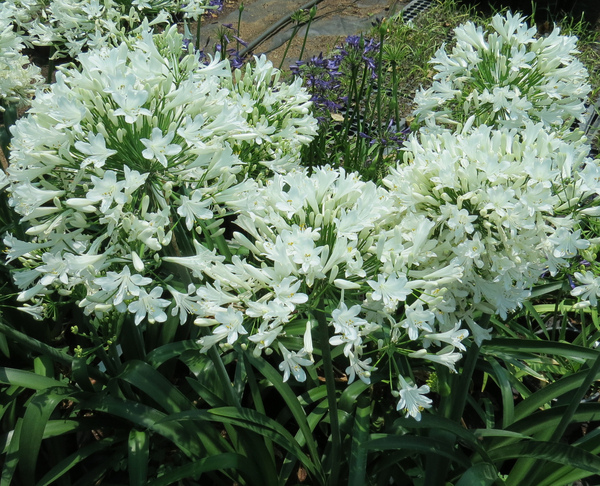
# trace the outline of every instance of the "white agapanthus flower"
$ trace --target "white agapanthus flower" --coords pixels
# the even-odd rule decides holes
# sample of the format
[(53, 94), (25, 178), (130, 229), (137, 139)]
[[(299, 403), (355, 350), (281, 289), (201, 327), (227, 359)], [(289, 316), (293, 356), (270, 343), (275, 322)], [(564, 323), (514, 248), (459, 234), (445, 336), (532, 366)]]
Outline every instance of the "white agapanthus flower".
[(399, 383), (399, 391), (395, 391), (393, 394), (400, 397), (397, 407), (398, 411), (402, 410), (406, 413), (406, 417), (413, 416), (417, 421), (421, 421), (421, 412), (425, 409), (431, 408), (432, 404), (432, 400), (425, 395), (430, 392), (429, 386), (425, 385), (418, 387), (415, 385), (411, 385), (406, 381), (402, 375), (398, 375)]
[(125, 38), (125, 32), (140, 25), (145, 17), (151, 18), (150, 25), (169, 23), (170, 16), (165, 9), (173, 13), (180, 11), (180, 1), (152, 0), (142, 5), (133, 1), (133, 6), (141, 7), (142, 13), (135, 8), (125, 9), (123, 3), (112, 0), (5, 0), (0, 5), (0, 19), (13, 24), (28, 45), (41, 46), (52, 46), (52, 60), (67, 57), (73, 58), (82, 52), (106, 46), (114, 45)]
[(6, 11), (6, 7), (0, 5), (0, 111), (4, 111), (5, 107), (10, 103), (28, 104), (36, 89), (43, 81), (38, 67), (30, 63), (29, 58), (21, 53), (24, 47), (23, 40), (16, 32), (8, 17), (3, 17), (2, 13)]
[(418, 105), (415, 114), (428, 131), (436, 131), (443, 125), (462, 125), (474, 114), (476, 126), (486, 124), (491, 126), (512, 128), (521, 127), (528, 121), (541, 122), (544, 126), (559, 129), (568, 128), (574, 120), (583, 121), (585, 114), (585, 102), (590, 89), (587, 72), (583, 64), (575, 57), (577, 37), (560, 35), (560, 30), (556, 25), (549, 36), (536, 37), (536, 27), (529, 28), (521, 15), (508, 12), (505, 17), (498, 14), (494, 16), (488, 31), (469, 22), (455, 29), (456, 44), (450, 54), (443, 45), (430, 62), (435, 70), (433, 85), (428, 89), (422, 89), (416, 94), (415, 101)]
[[(326, 345), (341, 348), (341, 353), (348, 362), (346, 372), (349, 383), (358, 378), (368, 384), (375, 369), (372, 358), (365, 354), (376, 350), (380, 339), (387, 340), (387, 345), (405, 355), (414, 350), (407, 343), (416, 340), (418, 349), (425, 333), (434, 334), (443, 332), (438, 314), (448, 316), (450, 327), (456, 330), (450, 342), (460, 349), (468, 332), (455, 325), (454, 307), (450, 308), (442, 298), (430, 298), (434, 293), (445, 294), (448, 286), (459, 281), (463, 271), (456, 264), (438, 263), (431, 251), (430, 239), (434, 225), (415, 222), (416, 230), (404, 239), (398, 224), (399, 210), (389, 192), (342, 169), (322, 167), (310, 174), (302, 170), (276, 175), (265, 183), (256, 183), (235, 194), (229, 193), (228, 207), (239, 212), (235, 224), (241, 230), (233, 233), (234, 241), (248, 252), (247, 257), (234, 256), (230, 262), (216, 262), (203, 271), (218, 283), (220, 291), (239, 296), (235, 307), (245, 313), (248, 344), (256, 357), (274, 348), (282, 353), (281, 370), (303, 381), (307, 377), (302, 367), (308, 365), (286, 352), (288, 344), (283, 341), (296, 331), (300, 318), (313, 323), (315, 309), (326, 309), (326, 320), (332, 331)], [(225, 340), (223, 327), (209, 322), (213, 334), (202, 338), (203, 351)], [(219, 293), (212, 293), (206, 303), (215, 313), (224, 312), (230, 307)], [(304, 351), (312, 353), (312, 333), (308, 338), (305, 330), (308, 324), (303, 326)], [(439, 347), (446, 344), (445, 335), (428, 341), (428, 346)], [(168, 261), (179, 262), (169, 256)], [(423, 268), (425, 262), (431, 267)]]
[[(8, 174), (0, 183), (8, 186), (9, 202), (24, 223), (31, 241), (21, 241), (11, 235), (5, 236), (9, 261), (21, 260), (27, 270), (14, 274), (22, 302), (44, 298), (55, 292), (71, 296), (89, 314), (130, 313), (136, 324), (166, 321), (168, 305), (172, 317), (178, 316), (182, 324), (197, 318), (214, 318), (221, 323), (218, 334), (232, 322), (223, 320), (217, 309), (237, 301), (238, 297), (228, 293), (232, 286), (249, 287), (237, 270), (223, 275), (225, 280), (197, 287), (207, 274), (227, 258), (214, 247), (216, 240), (224, 242), (220, 226), (231, 194), (243, 193), (256, 182), (248, 178), (263, 160), (266, 165), (296, 167), (300, 149), (311, 137), (284, 131), (298, 120), (309, 125), (317, 123), (308, 112), (308, 95), (302, 87), (279, 89), (278, 72), (263, 58), (256, 60), (257, 68), (246, 71), (251, 79), (260, 78), (260, 93), (253, 80), (247, 92), (256, 110), (273, 126), (274, 142), (255, 143), (256, 131), (238, 106), (243, 88), (233, 88), (229, 63), (215, 58), (207, 66), (186, 50), (175, 26), (158, 35), (142, 28), (137, 36), (117, 46), (94, 49), (78, 57), (81, 69), (62, 69), (48, 92), (38, 92), (29, 115), (16, 122)], [(283, 322), (303, 299), (297, 280), (281, 278), (270, 312)], [(79, 4), (92, 19), (110, 4)], [(244, 328), (237, 325), (222, 336), (226, 342), (234, 343)], [(284, 101), (278, 91), (287, 93)]]
[[(583, 173), (576, 169), (583, 165), (592, 166), (597, 164), (586, 156), (590, 148), (586, 144), (565, 141), (539, 124), (527, 122), (523, 130), (480, 126), (460, 135), (446, 132), (436, 135), (413, 136), (407, 143), (406, 163), (398, 165), (384, 180), (397, 208), (399, 235), (395, 236), (393, 246), (383, 246), (383, 258), (389, 262), (390, 273), (398, 267), (398, 255), (403, 256), (409, 241), (420, 246), (418, 270), (410, 272), (411, 277), (427, 279), (431, 271), (441, 272), (443, 268), (461, 268), (460, 278), (445, 281), (442, 287), (430, 286), (428, 301), (442, 300), (437, 306), (447, 311), (437, 315), (442, 332), (449, 331), (461, 318), (470, 326), (472, 313), (476, 309), (485, 313), (495, 313), (504, 318), (528, 297), (530, 289), (546, 270), (554, 274), (581, 250), (590, 246), (577, 227), (577, 202), (592, 194), (587, 188)], [(430, 315), (415, 308), (400, 325), (408, 329), (411, 337), (436, 335)], [(479, 344), (483, 336), (479, 329), (470, 328)], [(429, 228), (418, 239), (419, 228)], [(381, 298), (375, 291), (371, 298), (375, 300)], [(449, 312), (454, 318), (447, 322)]]

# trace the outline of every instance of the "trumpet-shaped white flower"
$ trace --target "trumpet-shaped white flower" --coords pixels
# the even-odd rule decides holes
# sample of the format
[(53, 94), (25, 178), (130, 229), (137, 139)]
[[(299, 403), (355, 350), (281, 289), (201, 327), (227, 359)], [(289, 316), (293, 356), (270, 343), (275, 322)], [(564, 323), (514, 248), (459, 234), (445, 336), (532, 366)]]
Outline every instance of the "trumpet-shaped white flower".
[(401, 375), (398, 375), (400, 388), (398, 394), (400, 398), (397, 407), (398, 411), (402, 410), (406, 412), (406, 417), (411, 416), (420, 422), (421, 418), (421, 412), (425, 409), (431, 408), (432, 404), (432, 400), (424, 395), (430, 392), (429, 386), (425, 385), (418, 387), (415, 385), (409, 385)]
[(181, 205), (177, 210), (177, 212), (180, 216), (185, 217), (186, 226), (189, 231), (193, 228), (195, 220), (198, 219), (204, 220), (212, 218), (213, 212), (206, 208), (212, 204), (209, 198), (203, 199), (202, 191), (196, 189), (192, 194), (191, 198), (184, 196), (181, 197)]
[(125, 266), (120, 273), (109, 271), (105, 277), (101, 277), (94, 279), (94, 283), (98, 285), (105, 291), (112, 292), (116, 290), (113, 297), (113, 305), (117, 306), (122, 302), (129, 299), (134, 296), (139, 296), (141, 287), (148, 285), (152, 283), (152, 279), (136, 274), (131, 274), (129, 266)]
[(298, 382), (304, 382), (306, 379), (306, 373), (302, 367), (310, 366), (314, 363), (311, 360), (303, 357), (307, 355), (306, 351), (302, 349), (298, 352), (290, 351), (280, 343), (278, 343), (279, 349), (283, 358), (283, 362), (280, 363), (279, 368), (284, 374), (283, 381), (286, 382), (289, 378), (291, 373)]
[(592, 306), (596, 306), (598, 302), (598, 297), (600, 297), (600, 277), (596, 277), (592, 272), (586, 271), (585, 273), (575, 272), (574, 276), (578, 282), (582, 283), (584, 285), (577, 286), (571, 291), (571, 295), (579, 297), (585, 301), (589, 301)]
[(226, 334), (228, 344), (232, 345), (237, 341), (239, 334), (249, 334), (243, 326), (244, 317), (242, 312), (236, 310), (231, 306), (226, 309), (228, 310), (215, 313), (215, 318), (221, 325), (214, 329), (214, 334), (220, 335), (222, 334)]
[(170, 302), (167, 300), (160, 297), (163, 295), (163, 290), (160, 286), (154, 288), (149, 294), (142, 288), (139, 289), (139, 293), (138, 300), (132, 302), (127, 306), (130, 313), (135, 314), (135, 324), (139, 325), (145, 317), (150, 323), (159, 322), (164, 322), (167, 320), (167, 316), (163, 309), (169, 306)]
[(166, 157), (180, 153), (182, 149), (181, 145), (169, 143), (173, 140), (175, 134), (174, 132), (170, 132), (163, 136), (161, 128), (154, 127), (151, 134), (151, 139), (143, 138), (139, 140), (146, 146), (146, 149), (142, 151), (142, 156), (149, 160), (157, 159), (161, 165), (166, 168), (168, 164)]
[(105, 139), (102, 133), (95, 134), (89, 133), (88, 138), (88, 142), (78, 141), (74, 144), (75, 148), (85, 155), (88, 155), (82, 162), (82, 167), (84, 167), (91, 163), (97, 168), (101, 167), (106, 163), (107, 158), (117, 153), (117, 150), (107, 148)]

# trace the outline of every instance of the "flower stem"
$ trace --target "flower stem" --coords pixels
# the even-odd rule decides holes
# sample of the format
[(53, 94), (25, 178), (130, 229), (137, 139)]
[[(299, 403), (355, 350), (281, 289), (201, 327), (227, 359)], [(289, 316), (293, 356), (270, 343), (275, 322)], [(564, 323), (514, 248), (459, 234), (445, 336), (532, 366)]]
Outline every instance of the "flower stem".
[(307, 39), (311, 25), (313, 19), (316, 14), (316, 5), (311, 8), (310, 13), (309, 19), (307, 25), (301, 50), (299, 55), (298, 62), (300, 62), (302, 58), (304, 52)]
[(294, 39), (300, 27), (299, 23), (297, 23), (294, 28), (291, 35), (283, 55), (279, 66), (278, 69), (281, 70), (292, 42)]
[(199, 15), (197, 20), (196, 39), (196, 51), (199, 51), (200, 49), (200, 43), (201, 23), (201, 15)]
[(334, 373), (331, 353), (329, 345), (329, 331), (325, 313), (320, 306), (315, 313), (316, 315), (320, 334), (321, 348), (327, 393), (331, 431), (332, 446), (331, 449), (331, 467), (329, 481), (329, 485), (335, 486), (338, 481), (340, 460), (341, 439), (337, 406), (337, 398)]

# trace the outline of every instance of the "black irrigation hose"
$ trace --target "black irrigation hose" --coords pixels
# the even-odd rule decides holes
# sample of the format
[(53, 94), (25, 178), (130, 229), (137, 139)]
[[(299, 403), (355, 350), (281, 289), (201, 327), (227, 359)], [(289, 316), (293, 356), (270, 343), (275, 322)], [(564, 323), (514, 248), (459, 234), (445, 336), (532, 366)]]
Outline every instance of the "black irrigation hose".
[(287, 15), (274, 24), (266, 30), (254, 40), (248, 44), (248, 46), (240, 51), (239, 54), (240, 57), (244, 57), (248, 53), (267, 39), (284, 26), (290, 22), (292, 17), (296, 11), (309, 9), (316, 5), (324, 0), (312, 0), (298, 9), (293, 12)]

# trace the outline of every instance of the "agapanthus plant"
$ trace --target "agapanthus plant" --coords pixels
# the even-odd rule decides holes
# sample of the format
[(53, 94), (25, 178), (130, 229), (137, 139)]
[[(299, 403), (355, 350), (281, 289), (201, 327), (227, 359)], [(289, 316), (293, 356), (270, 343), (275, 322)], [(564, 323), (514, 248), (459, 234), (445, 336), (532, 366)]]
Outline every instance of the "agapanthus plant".
[[(63, 69), (48, 92), (38, 92), (29, 115), (16, 123), (9, 169), (9, 201), (27, 229), (31, 241), (20, 241), (9, 235), (5, 237), (9, 262), (19, 259), (24, 267), (15, 273), (15, 281), (22, 292), (19, 299), (43, 306), (43, 299), (57, 291), (66, 303), (74, 301), (88, 313), (98, 316), (129, 312), (138, 324), (166, 320), (165, 308), (180, 298), (180, 293), (167, 283), (173, 276), (169, 258), (190, 257), (195, 263), (178, 275), (180, 281), (201, 281), (204, 267), (229, 256), (219, 226), (225, 210), (220, 204), (244, 187), (250, 162), (257, 164), (263, 161), (270, 167), (294, 166), (297, 151), (316, 122), (306, 112), (308, 95), (298, 83), (282, 88), (272, 79), (279, 74), (263, 57), (247, 73), (251, 88), (239, 73), (234, 82), (228, 62), (215, 58), (209, 65), (200, 64), (198, 55), (183, 50), (182, 38), (175, 26), (158, 36), (143, 28), (139, 36), (115, 48), (102, 48), (79, 56), (80, 69)], [(260, 157), (254, 157), (253, 147), (260, 151)], [(214, 244), (220, 245), (221, 255), (214, 250)]]
[(2, 111), (7, 104), (15, 103), (20, 104), (28, 104), (35, 91), (36, 87), (41, 83), (43, 79), (40, 75), (40, 69), (36, 66), (30, 63), (29, 58), (21, 53), (24, 47), (22, 40), (14, 31), (14, 27), (7, 18), (0, 18), (0, 111)]
[(568, 128), (574, 120), (584, 120), (586, 97), (590, 91), (585, 66), (575, 57), (577, 37), (560, 35), (560, 29), (555, 26), (549, 36), (537, 36), (536, 27), (529, 28), (520, 13), (513, 15), (509, 12), (505, 17), (498, 14), (493, 17), (489, 32), (471, 22), (459, 26), (455, 31), (456, 44), (450, 54), (443, 45), (430, 62), (436, 71), (433, 84), (428, 90), (421, 89), (415, 96), (416, 107), (415, 114), (430, 130), (443, 125), (460, 126), (471, 116), (475, 114), (475, 125), (485, 124), (498, 127), (522, 127), (526, 121), (540, 122), (555, 129)]
[(96, 0), (54, 0), (46, 2), (40, 0), (25, 2), (21, 0), (9, 0), (2, 5), (2, 12), (5, 18), (18, 26), (20, 32), (28, 43), (37, 46), (53, 46), (52, 59), (62, 58), (67, 56), (74, 57), (81, 52), (91, 48), (103, 46), (112, 39), (119, 36), (122, 18), (122, 11), (118, 4), (111, 0), (100, 1)]
[[(201, 339), (203, 352), (218, 344), (224, 349), (237, 344), (248, 346), (256, 356), (278, 350), (282, 359), (280, 367), (285, 379), (292, 375), (300, 382), (306, 379), (305, 367), (313, 364), (313, 336), (324, 323), (333, 330), (328, 342), (319, 341), (322, 355), (324, 346), (338, 347), (350, 383), (357, 377), (368, 384), (374, 367), (390, 366), (394, 384), (398, 374), (409, 377), (410, 369), (398, 370), (386, 356), (402, 355), (444, 364), (452, 370), (465, 348), (461, 341), (470, 334), (457, 320), (447, 327), (448, 321), (436, 317), (445, 312), (440, 299), (430, 297), (463, 276), (461, 265), (423, 266), (429, 251), (427, 240), (430, 228), (423, 228), (419, 237), (404, 237), (396, 223), (397, 211), (387, 191), (370, 182), (362, 182), (357, 174), (323, 166), (309, 176), (305, 171), (295, 171), (249, 188), (227, 204), (240, 213), (235, 222), (241, 231), (234, 233), (234, 240), (248, 253), (248, 257), (235, 256), (231, 262), (212, 262), (203, 270), (213, 279), (187, 295), (188, 307), (203, 305), (206, 316), (195, 320), (198, 325), (212, 327), (212, 333)], [(419, 419), (421, 409), (430, 407), (424, 386), (418, 388), (403, 377), (400, 381), (400, 408)], [(195, 263), (188, 258), (169, 258), (172, 262), (191, 269)]]
[(455, 135), (447, 131), (437, 135), (413, 136), (407, 144), (406, 163), (397, 167), (384, 181), (398, 208), (399, 226), (420, 236), (421, 228), (428, 228), (427, 241), (428, 253), (421, 263), (426, 269), (432, 262), (445, 261), (462, 269), (461, 279), (447, 285), (440, 306), (446, 310), (442, 318), (453, 317), (445, 327), (451, 326), (458, 319), (466, 320), (478, 342), (487, 337), (487, 333), (476, 326), (472, 318), (472, 311), (498, 314), (504, 318), (529, 296), (531, 288), (546, 271), (554, 275), (582, 250), (591, 244), (582, 237), (578, 222), (580, 205), (592, 192), (587, 172), (598, 170), (596, 162), (586, 157), (590, 147), (580, 142), (567, 142), (554, 133), (545, 130), (542, 123), (535, 124), (528, 122), (523, 130), (502, 128), (497, 130), (485, 125), (470, 130), (468, 124), (462, 134)]

